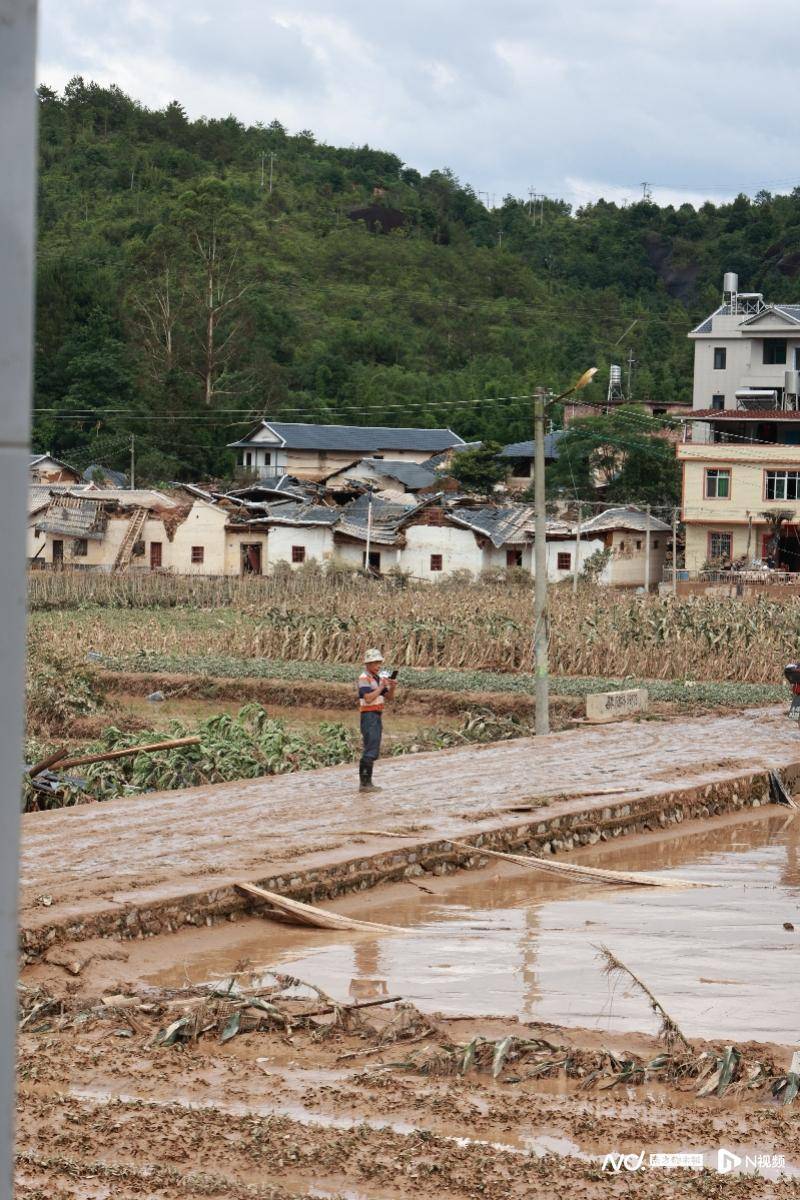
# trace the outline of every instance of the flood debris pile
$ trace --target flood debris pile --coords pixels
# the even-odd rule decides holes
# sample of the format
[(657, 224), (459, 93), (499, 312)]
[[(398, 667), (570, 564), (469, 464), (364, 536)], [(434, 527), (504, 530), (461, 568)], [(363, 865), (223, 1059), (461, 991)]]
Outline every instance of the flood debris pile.
[[(226, 979), (173, 989), (148, 986), (99, 997), (57, 996), (43, 988), (19, 985), (19, 1026), (30, 1034), (47, 1034), (71, 1028), (86, 1031), (97, 1025), (111, 1025), (108, 1035), (129, 1040), (142, 1047), (178, 1050), (209, 1040), (222, 1045), (244, 1035), (275, 1036), (301, 1053), (304, 1045), (355, 1038), (361, 1045), (337, 1056), (337, 1062), (365, 1061), (364, 1078), (393, 1072), (432, 1077), (484, 1076), (504, 1085), (523, 1084), (530, 1080), (563, 1078), (575, 1082), (577, 1092), (662, 1082), (704, 1098), (729, 1095), (764, 1100), (771, 1097), (788, 1106), (800, 1093), (800, 1052), (785, 1071), (768, 1055), (749, 1049), (688, 1041), (664, 1013), (660, 1035), (665, 1049), (650, 1058), (631, 1052), (583, 1048), (549, 1037), (508, 1034), (501, 1037), (475, 1036), (464, 1042), (453, 1041), (448, 1018), (424, 1015), (412, 1004), (390, 994), (351, 1002), (336, 1001), (320, 987), (286, 974), (251, 970), (242, 964)], [(383, 1061), (370, 1061), (383, 1053)]]

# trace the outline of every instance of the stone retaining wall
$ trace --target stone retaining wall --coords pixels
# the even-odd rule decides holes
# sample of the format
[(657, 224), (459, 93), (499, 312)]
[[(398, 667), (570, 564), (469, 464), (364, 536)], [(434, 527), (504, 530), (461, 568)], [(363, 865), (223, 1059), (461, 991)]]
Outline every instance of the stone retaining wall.
[[(700, 820), (769, 803), (767, 774), (755, 773), (700, 787), (673, 790), (540, 819), (534, 810), (528, 818), (472, 833), (466, 830), (459, 840), (475, 841), (474, 854), (456, 847), (445, 838), (410, 843), (399, 840), (396, 846), (376, 854), (360, 853), (356, 842), (340, 851), (348, 857), (317, 867), (291, 870), (250, 881), (264, 888), (305, 902), (318, 903), (346, 893), (430, 873), (437, 875), (484, 866), (488, 860), (479, 848), (540, 854), (557, 854), (631, 834), (658, 830), (692, 819)], [(211, 925), (223, 920), (235, 920), (253, 907), (251, 902), (228, 883), (217, 888), (122, 910), (117, 906), (72, 922), (54, 922), (21, 929), (20, 940), (24, 962), (32, 962), (55, 943), (99, 937), (131, 939), (172, 932), (184, 926)], [(800, 768), (783, 771), (783, 778), (791, 788)]]

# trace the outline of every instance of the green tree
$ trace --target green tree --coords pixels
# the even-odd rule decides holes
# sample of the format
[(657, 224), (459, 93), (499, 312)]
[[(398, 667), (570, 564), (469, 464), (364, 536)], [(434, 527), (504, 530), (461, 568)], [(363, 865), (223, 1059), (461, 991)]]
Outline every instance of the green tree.
[(583, 499), (600, 487), (604, 498), (612, 502), (661, 505), (677, 503), (679, 495), (679, 471), (673, 443), (658, 433), (659, 425), (644, 410), (628, 405), (576, 421), (559, 442), (557, 459), (548, 470), (548, 487), (555, 492), (578, 492)]
[(454, 454), (448, 472), (465, 490), (485, 495), (490, 494), (495, 485), (504, 481), (508, 471), (508, 466), (499, 456), (502, 447), (498, 442), (487, 441), (478, 446), (464, 450)]

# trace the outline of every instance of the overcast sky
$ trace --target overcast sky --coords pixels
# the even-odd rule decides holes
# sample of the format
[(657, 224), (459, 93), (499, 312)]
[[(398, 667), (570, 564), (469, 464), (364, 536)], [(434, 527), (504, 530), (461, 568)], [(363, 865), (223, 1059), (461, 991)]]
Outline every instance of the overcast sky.
[(367, 144), (392, 151), (423, 172), (444, 166), (499, 203), (504, 194), (527, 195), (529, 188), (579, 204), (601, 195), (618, 200), (639, 198), (646, 180), (658, 202), (698, 202), (766, 188), (786, 191), (800, 181), (797, 68), (800, 37), (797, 0), (477, 0), (215, 0), (40, 0), (39, 79), (60, 89), (73, 74), (117, 85), (149, 106), (160, 107), (177, 98), (192, 116), (234, 114), (245, 123), (278, 119), (294, 132), (306, 128), (333, 145)]

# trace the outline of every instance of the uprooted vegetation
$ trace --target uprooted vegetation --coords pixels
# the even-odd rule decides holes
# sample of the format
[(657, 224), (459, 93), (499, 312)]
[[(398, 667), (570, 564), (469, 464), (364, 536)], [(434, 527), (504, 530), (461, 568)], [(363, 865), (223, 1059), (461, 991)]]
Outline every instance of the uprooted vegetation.
[(366, 1001), (338, 1002), (319, 987), (287, 974), (261, 970), (254, 972), (243, 962), (230, 976), (206, 983), (170, 988), (141, 985), (133, 990), (90, 998), (69, 993), (58, 996), (45, 988), (19, 985), (19, 1024), (30, 1033), (49, 1035), (61, 1030), (107, 1026), (143, 1045), (176, 1051), (210, 1040), (222, 1045), (244, 1034), (290, 1038), (300, 1052), (306, 1037), (309, 1045), (349, 1037), (361, 1044), (340, 1056), (338, 1061), (384, 1058), (374, 1066), (377, 1071), (438, 1077), (480, 1075), (510, 1086), (537, 1079), (563, 1079), (573, 1083), (577, 1091), (599, 1090), (657, 1082), (670, 1084), (701, 1099), (728, 1095), (791, 1104), (800, 1090), (800, 1076), (780, 1067), (763, 1048), (679, 1041), (662, 1031), (663, 1050), (651, 1057), (631, 1052), (581, 1048), (560, 1039), (558, 1029), (543, 1037), (519, 1032), (498, 1037), (477, 1035), (464, 1042), (454, 1041), (446, 1019), (421, 1013), (413, 1004), (388, 996)]
[[(98, 761), (81, 767), (78, 774), (66, 774), (58, 785), (42, 792), (27, 776), (24, 783), (23, 810), (32, 811), (159, 790), (166, 790), (322, 768), (355, 761), (361, 752), (355, 733), (341, 722), (322, 721), (315, 730), (293, 730), (257, 702), (243, 706), (237, 715), (222, 713), (191, 726), (177, 720), (170, 723), (166, 736), (175, 740), (198, 734), (200, 742), (151, 753), (143, 752), (110, 761)], [(526, 724), (511, 717), (499, 717), (489, 712), (465, 713), (459, 728), (425, 728), (392, 746), (392, 755), (519, 737), (532, 731)], [(127, 733), (112, 725), (99, 740), (82, 748), (85, 756), (151, 744), (165, 737), (164, 731), (142, 730)], [(27, 745), (27, 758), (30, 763), (42, 759), (53, 746), (33, 739)]]

